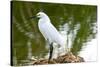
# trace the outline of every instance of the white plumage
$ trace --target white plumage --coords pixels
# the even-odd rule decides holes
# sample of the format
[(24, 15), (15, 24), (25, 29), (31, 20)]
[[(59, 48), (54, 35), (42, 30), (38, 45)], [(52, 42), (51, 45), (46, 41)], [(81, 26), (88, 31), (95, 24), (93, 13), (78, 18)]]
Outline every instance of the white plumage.
[(49, 44), (54, 43), (58, 43), (56, 44), (60, 45), (60, 49), (62, 50), (67, 49), (64, 47), (66, 47), (65, 43), (66, 45), (66, 41), (65, 40), (62, 36), (52, 24), (48, 16), (43, 12), (39, 12), (38, 14), (37, 12), (37, 16), (39, 19), (38, 26), (40, 31), (46, 40), (48, 40)]
[(48, 16), (44, 13), (42, 12), (40, 12), (36, 15), (40, 15), (39, 14), (44, 16), (41, 16), (40, 20), (39, 18), (38, 26), (40, 31), (46, 40), (48, 39), (50, 43), (53, 42), (54, 42), (60, 45), (64, 44), (65, 40), (64, 39), (54, 26), (52, 25), (50, 20)]

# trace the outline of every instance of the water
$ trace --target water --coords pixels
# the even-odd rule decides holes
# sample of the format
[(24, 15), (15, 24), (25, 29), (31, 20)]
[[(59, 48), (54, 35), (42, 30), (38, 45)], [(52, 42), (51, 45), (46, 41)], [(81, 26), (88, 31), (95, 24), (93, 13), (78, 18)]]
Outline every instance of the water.
[[(91, 51), (89, 50), (92, 50), (95, 55), (96, 49), (97, 44), (96, 44), (97, 24), (97, 6), (82, 5), (78, 5), (62, 4), (57, 4), (45, 3), (29, 2), (17, 1), (13, 1), (12, 4), (12, 39), (12, 46), (13, 54), (12, 52), (13, 61), (13, 65), (22, 65), (25, 63), (29, 62), (30, 59), (35, 58), (44, 58), (48, 54), (48, 50), (45, 48), (49, 46), (46, 46), (47, 42), (45, 42), (45, 40), (40, 32), (38, 28), (38, 19), (31, 20), (28, 18), (35, 15), (40, 11), (44, 11), (50, 18), (52, 23), (63, 36), (66, 40), (67, 42), (66, 47), (67, 45), (73, 53), (73, 54), (82, 56), (87, 61), (96, 61), (96, 56), (93, 56), (93, 54), (91, 58)], [(93, 51), (93, 47), (91, 46), (95, 46), (95, 48)], [(56, 53), (56, 50), (55, 51)]]
[(84, 57), (84, 58), (86, 61), (87, 62), (93, 62), (97, 61), (97, 39), (92, 39), (92, 41), (86, 43), (89, 45), (83, 47), (83, 49), (80, 53), (79, 56)]

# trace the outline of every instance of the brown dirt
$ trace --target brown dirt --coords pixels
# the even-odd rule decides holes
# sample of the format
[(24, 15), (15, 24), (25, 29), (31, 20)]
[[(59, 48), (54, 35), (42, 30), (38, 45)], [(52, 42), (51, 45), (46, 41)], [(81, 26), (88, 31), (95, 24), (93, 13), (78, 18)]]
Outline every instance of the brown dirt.
[(42, 59), (33, 61), (33, 65), (44, 64), (52, 64), (65, 63), (72, 63), (85, 62), (83, 58), (78, 56), (73, 55), (71, 52), (69, 53), (68, 53), (64, 55), (60, 56), (55, 59), (51, 59), (49, 62), (48, 59)]

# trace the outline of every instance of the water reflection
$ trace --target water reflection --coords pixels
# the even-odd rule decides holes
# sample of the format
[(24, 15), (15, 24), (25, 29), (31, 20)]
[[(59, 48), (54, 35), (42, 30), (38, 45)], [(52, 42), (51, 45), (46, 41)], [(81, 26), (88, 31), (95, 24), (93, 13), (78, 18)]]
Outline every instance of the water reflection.
[(79, 29), (80, 29), (80, 24), (76, 24), (73, 30), (70, 30), (70, 25), (67, 23), (65, 23), (65, 24), (61, 26), (60, 24), (59, 29), (59, 31), (63, 36), (67, 42), (66, 41), (66, 46), (70, 49), (73, 42)]
[(27, 50), (28, 48), (28, 59), (31, 59), (32, 57), (32, 51), (31, 42), (30, 39), (27, 43), (27, 48), (28, 46)]
[[(49, 43), (45, 42), (45, 41), (39, 30), (38, 31), (37, 19), (33, 20), (26, 19), (36, 14), (41, 10), (45, 12), (50, 18), (52, 22), (52, 23), (62, 35), (65, 39), (66, 41), (66, 45), (74, 54), (78, 55), (80, 51), (81, 51), (84, 45), (86, 46), (87, 43), (93, 39), (94, 39), (97, 32), (97, 20), (96, 18), (97, 8), (96, 6), (82, 5), (77, 5), (59, 4), (42, 3), (30, 2), (23, 2), (13, 1), (12, 4), (13, 9), (12, 10), (12, 27), (13, 45), (12, 43), (13, 47), (12, 49), (14, 50), (13, 53), (13, 64), (16, 65), (21, 65), (26, 62), (29, 62), (29, 59), (40, 58), (48, 58), (48, 47), (50, 46), (46, 45)], [(58, 51), (55, 45), (54, 55), (52, 56), (56, 57), (58, 56), (57, 54)]]

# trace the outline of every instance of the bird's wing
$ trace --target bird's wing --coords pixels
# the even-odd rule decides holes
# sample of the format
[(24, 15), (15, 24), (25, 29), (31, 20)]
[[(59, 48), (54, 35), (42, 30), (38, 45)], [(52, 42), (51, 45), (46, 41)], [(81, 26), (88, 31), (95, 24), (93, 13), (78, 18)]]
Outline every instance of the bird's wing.
[(43, 22), (45, 23), (40, 23), (39, 25), (39, 29), (42, 34), (46, 40), (48, 39), (50, 43), (53, 42), (57, 43), (61, 45), (63, 42), (64, 41), (62, 36), (61, 35), (53, 25), (49, 22)]
[(47, 25), (46, 31), (47, 29), (46, 34), (48, 38), (49, 38), (51, 42), (55, 42), (59, 44), (62, 44), (63, 38), (59, 32), (58, 33), (57, 29), (50, 23), (45, 24)]

